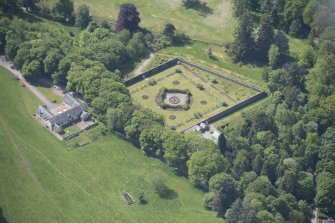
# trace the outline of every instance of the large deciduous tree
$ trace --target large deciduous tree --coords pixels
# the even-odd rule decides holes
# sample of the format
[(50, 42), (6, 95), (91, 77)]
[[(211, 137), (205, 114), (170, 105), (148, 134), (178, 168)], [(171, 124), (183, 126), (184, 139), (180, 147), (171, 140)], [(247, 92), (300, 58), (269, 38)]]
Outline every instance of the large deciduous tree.
[(52, 16), (57, 20), (61, 22), (66, 22), (70, 21), (73, 17), (73, 15), (74, 9), (72, 0), (58, 0), (54, 6), (52, 7), (51, 12)]
[(139, 11), (138, 13), (136, 6), (133, 4), (131, 3), (121, 4), (116, 26), (116, 30), (119, 31), (120, 31), (123, 29), (127, 29), (132, 32), (136, 31), (140, 22)]
[(328, 172), (321, 172), (317, 178), (317, 193), (315, 199), (316, 204), (321, 208), (328, 214), (332, 215), (332, 217), (335, 217), (335, 175)]
[(212, 176), (224, 170), (226, 166), (225, 164), (226, 162), (223, 156), (218, 150), (208, 149), (206, 150), (202, 150), (195, 152), (187, 163), (189, 176), (191, 181), (196, 184), (203, 183), (207, 183)]

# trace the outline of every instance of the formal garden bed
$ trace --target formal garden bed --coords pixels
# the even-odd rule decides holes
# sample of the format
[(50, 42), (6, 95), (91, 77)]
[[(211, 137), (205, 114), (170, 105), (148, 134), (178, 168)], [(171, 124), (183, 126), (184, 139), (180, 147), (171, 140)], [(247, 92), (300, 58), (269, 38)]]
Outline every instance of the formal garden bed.
[(164, 88), (164, 87), (159, 89), (159, 93), (156, 97), (156, 101), (157, 105), (164, 109), (173, 110), (188, 110), (192, 101), (192, 96), (191, 92), (187, 89), (183, 90), (184, 89), (172, 89)]
[(231, 80), (222, 76), (222, 77), (191, 65), (182, 60), (174, 59), (139, 76), (131, 80), (127, 80), (126, 85), (128, 87), (134, 101), (151, 110), (164, 116), (168, 126), (179, 131), (183, 131), (200, 122), (217, 116), (225, 111), (237, 110), (241, 108), (240, 104), (244, 107), (252, 101), (258, 100), (261, 97), (253, 98), (262, 91), (254, 88), (237, 80)]

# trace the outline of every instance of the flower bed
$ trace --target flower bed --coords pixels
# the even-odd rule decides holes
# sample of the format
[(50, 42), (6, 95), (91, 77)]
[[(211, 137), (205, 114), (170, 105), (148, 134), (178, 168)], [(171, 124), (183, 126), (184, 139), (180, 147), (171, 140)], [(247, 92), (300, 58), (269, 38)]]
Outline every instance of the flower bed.
[[(159, 92), (156, 98), (156, 102), (158, 106), (159, 106), (163, 109), (180, 110), (187, 110), (191, 107), (190, 106), (192, 100), (192, 96), (191, 92), (187, 89), (168, 89), (163, 87), (159, 89)], [(172, 102), (169, 100), (171, 103), (166, 103), (165, 100), (168, 93), (175, 94), (173, 93), (180, 94), (184, 94), (186, 98), (185, 103), (181, 104), (177, 104), (180, 102), (180, 100), (177, 96), (173, 96), (174, 99), (178, 98), (178, 100), (173, 100), (174, 102)], [(173, 103), (176, 102), (177, 101), (179, 102), (177, 103)]]

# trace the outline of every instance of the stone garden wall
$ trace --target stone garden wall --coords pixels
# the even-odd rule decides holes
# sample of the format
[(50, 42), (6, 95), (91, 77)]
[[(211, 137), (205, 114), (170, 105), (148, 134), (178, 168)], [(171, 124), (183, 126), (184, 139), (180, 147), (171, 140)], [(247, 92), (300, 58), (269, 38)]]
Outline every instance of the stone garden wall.
[(168, 61), (167, 62), (153, 68), (139, 75), (125, 81), (124, 83), (126, 87), (128, 87), (137, 83), (147, 78), (159, 73), (176, 65), (179, 60), (178, 58), (175, 58)]

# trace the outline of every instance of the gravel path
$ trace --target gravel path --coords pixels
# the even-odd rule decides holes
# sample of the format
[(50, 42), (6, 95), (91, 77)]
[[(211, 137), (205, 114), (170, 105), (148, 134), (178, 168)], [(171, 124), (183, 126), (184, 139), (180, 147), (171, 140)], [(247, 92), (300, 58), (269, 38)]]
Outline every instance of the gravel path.
[(39, 98), (42, 103), (48, 107), (48, 109), (51, 109), (57, 106), (58, 105), (54, 104), (43, 94), (34, 86), (27, 82), (20, 72), (20, 71), (10, 68), (14, 65), (10, 62), (5, 60), (6, 59), (2, 56), (0, 56), (0, 65), (8, 70), (14, 75), (19, 78), (22, 83), (38, 98)]
[(149, 52), (149, 56), (134, 72), (135, 76), (139, 75), (141, 74), (143, 70), (154, 57), (155, 56), (154, 52), (148, 49), (147, 51)]

